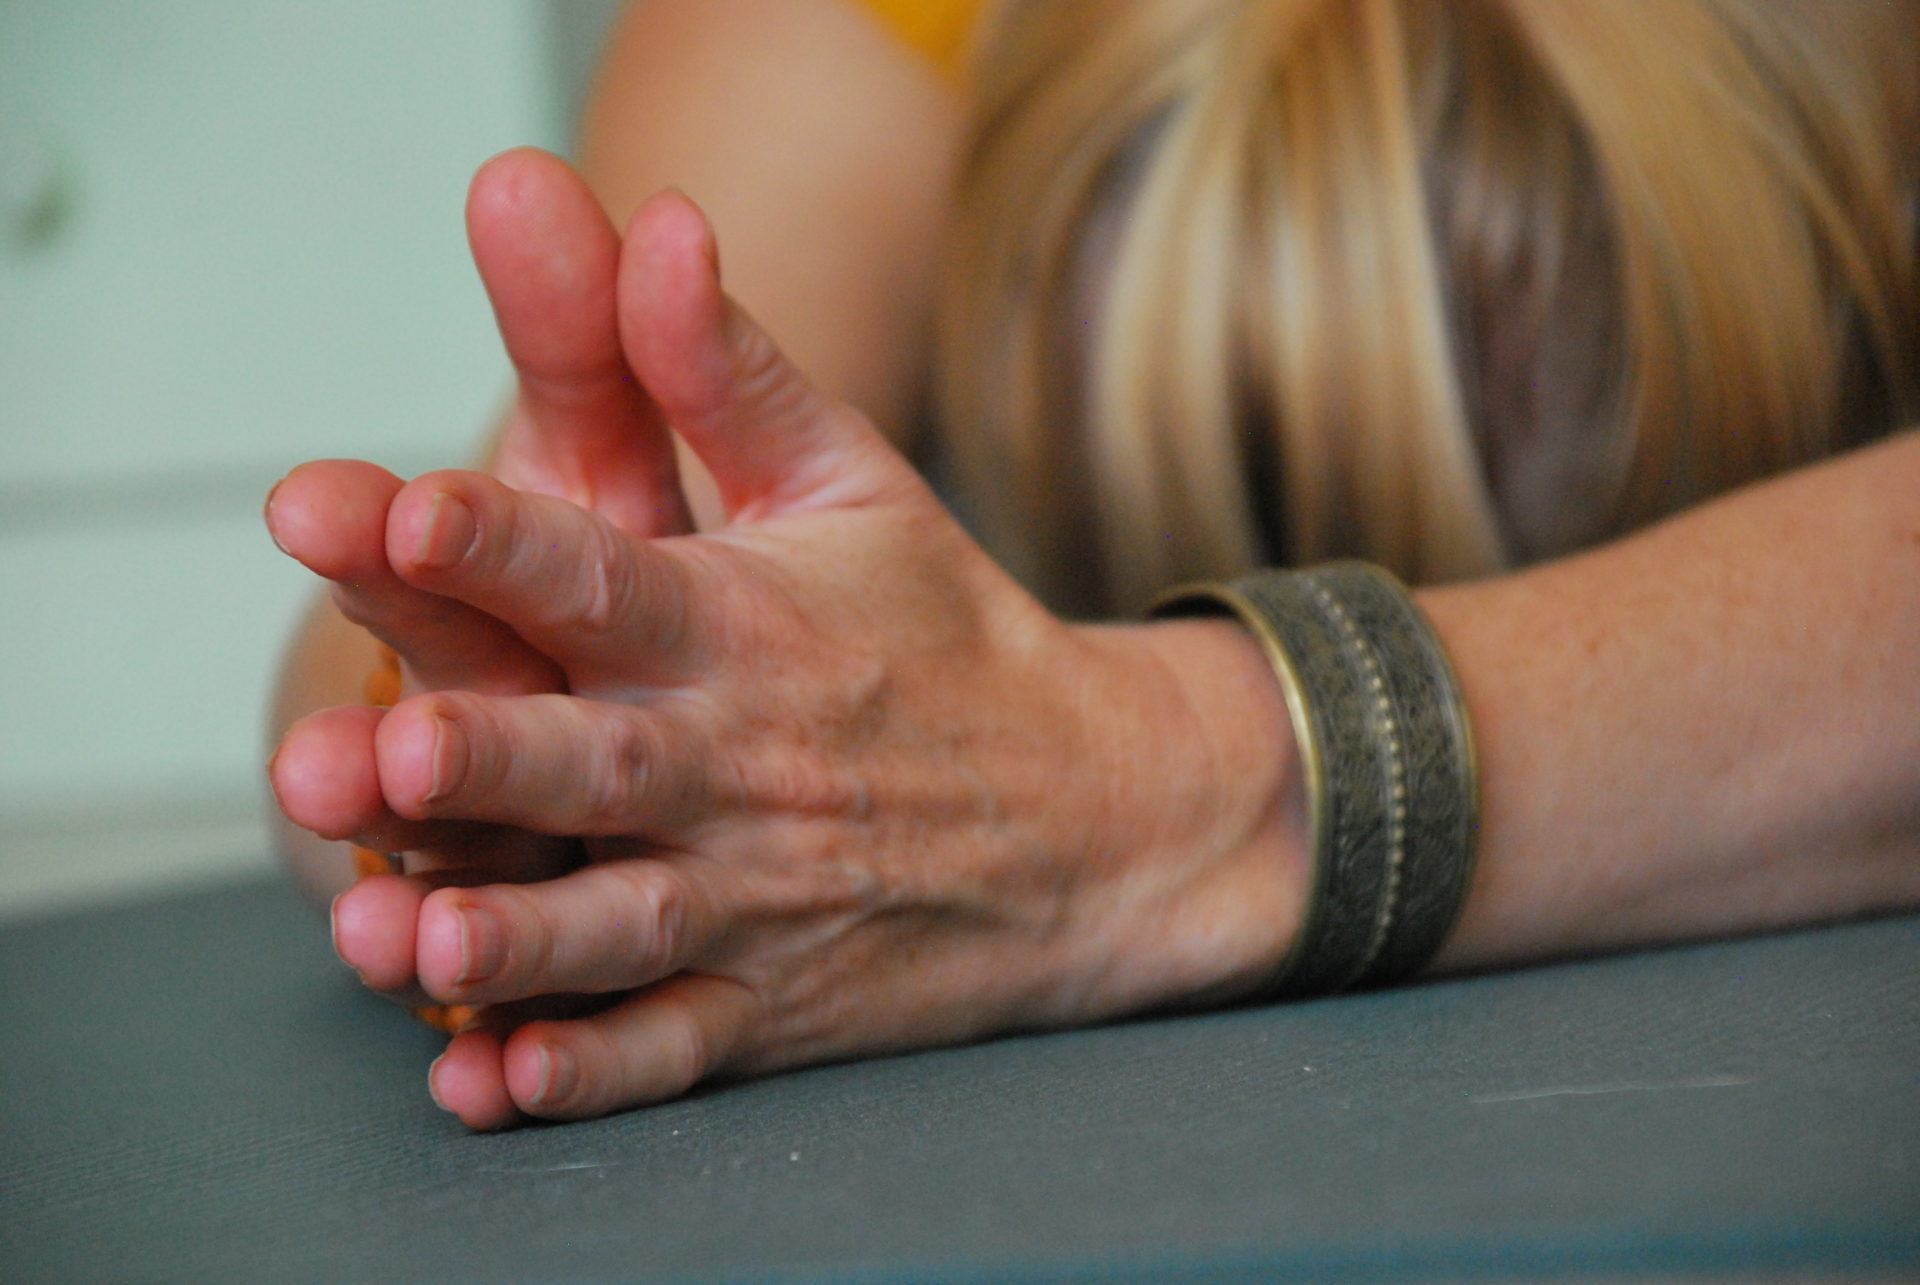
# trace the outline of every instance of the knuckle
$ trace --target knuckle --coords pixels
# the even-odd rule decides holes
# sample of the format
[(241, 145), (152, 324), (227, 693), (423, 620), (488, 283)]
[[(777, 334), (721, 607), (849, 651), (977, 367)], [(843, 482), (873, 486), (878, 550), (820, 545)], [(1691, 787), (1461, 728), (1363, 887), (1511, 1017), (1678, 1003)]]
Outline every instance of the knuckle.
[(555, 981), (558, 935), (548, 912), (539, 900), (516, 889), (502, 889), (498, 909), (508, 940), (507, 963), (496, 982), (526, 995), (541, 993)]
[(734, 396), (755, 406), (764, 412), (777, 412), (788, 399), (797, 398), (804, 389), (804, 382), (794, 378), (783, 355), (771, 337), (760, 327), (734, 317), (732, 328), (733, 367), (731, 384)]
[(696, 1084), (708, 1073), (712, 1063), (712, 1049), (705, 1030), (695, 1015), (684, 1003), (676, 1001), (666, 1006), (653, 1052), (657, 1060), (657, 1072), (663, 1096), (677, 1095)]
[(561, 618), (554, 622), (558, 627), (597, 639), (620, 633), (634, 616), (639, 596), (634, 563), (617, 530), (602, 520), (590, 524), (572, 593), (562, 600)]
[(616, 834), (639, 827), (645, 822), (646, 806), (661, 756), (658, 740), (641, 721), (617, 716), (596, 724), (597, 751), (592, 756), (589, 773), (588, 798), (582, 820), (588, 834)]
[(634, 867), (628, 875), (637, 913), (631, 918), (632, 930), (628, 945), (630, 970), (644, 983), (667, 975), (676, 969), (687, 937), (688, 897), (683, 884), (671, 871), (656, 865)]
[(563, 1094), (547, 1104), (547, 1112), (573, 1116), (595, 1115), (633, 1104), (634, 1052), (620, 1040), (604, 1031), (574, 1028), (569, 1041), (576, 1068), (573, 1081)]
[(633, 624), (635, 642), (660, 655), (679, 658), (679, 663), (700, 668), (711, 662), (717, 621), (754, 608), (751, 594), (744, 593), (728, 551), (688, 544), (654, 547), (665, 556), (650, 558), (635, 570), (639, 601)]
[(383, 609), (386, 604), (359, 587), (349, 584), (336, 582), (329, 586), (329, 595), (339, 613), (351, 623), (367, 629), (385, 622), (386, 613)]

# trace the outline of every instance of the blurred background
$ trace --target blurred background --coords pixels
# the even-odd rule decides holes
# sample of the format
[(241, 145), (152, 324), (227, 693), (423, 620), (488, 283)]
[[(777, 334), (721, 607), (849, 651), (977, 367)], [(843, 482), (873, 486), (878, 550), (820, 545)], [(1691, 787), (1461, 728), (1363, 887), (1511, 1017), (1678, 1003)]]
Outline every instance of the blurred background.
[(599, 0), (333, 0), (265, 5), (249, 0), (0, 0), (0, 919), (267, 868), (264, 709), (280, 648), (316, 581), (272, 547), (259, 518), (270, 485), (304, 458), (370, 458), (403, 475), (464, 462), (509, 387), (486, 301), (466, 256), (461, 214), (467, 178), (488, 155), (525, 142), (564, 151), (598, 42), (617, 5)]

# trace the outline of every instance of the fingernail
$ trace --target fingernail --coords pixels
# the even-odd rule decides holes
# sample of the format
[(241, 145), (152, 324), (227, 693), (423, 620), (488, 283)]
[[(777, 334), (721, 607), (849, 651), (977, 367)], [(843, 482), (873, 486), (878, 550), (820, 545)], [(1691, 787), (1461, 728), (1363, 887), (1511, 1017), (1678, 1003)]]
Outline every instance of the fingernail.
[(273, 526), (272, 511), (274, 499), (286, 478), (282, 478), (270, 490), (263, 504), (262, 514), (271, 538), (280, 551), (291, 556), (290, 551)]
[(435, 803), (449, 796), (461, 781), (464, 770), (464, 745), (458, 728), (447, 718), (435, 714), (432, 718), (434, 735), (430, 756), (431, 771), (428, 791), (422, 803)]
[(721, 275), (720, 249), (714, 229), (703, 208), (689, 198), (687, 198), (700, 218), (700, 229), (699, 249), (715, 279), (720, 279)]
[(427, 1085), (430, 1097), (434, 1103), (439, 1109), (450, 1112), (452, 1108), (447, 1105), (437, 1088), (435, 1075), (447, 1054), (443, 1053), (430, 1064), (427, 1076)]
[(578, 1065), (572, 1054), (563, 1048), (550, 1043), (542, 1043), (539, 1049), (538, 1062), (540, 1073), (539, 1087), (534, 1099), (535, 1105), (553, 1105), (568, 1099), (575, 1090), (578, 1078)]
[(339, 925), (337, 911), (343, 893), (335, 896), (330, 904), (329, 911), (330, 934), (332, 945), (337, 957), (353, 971), (363, 986), (368, 984), (364, 975), (357, 967), (347, 960), (341, 950), (339, 938)]
[(472, 545), (477, 529), (472, 511), (459, 497), (447, 492), (439, 492), (434, 497), (417, 553), (417, 561), (423, 568), (446, 569), (460, 562)]
[(465, 905), (457, 913), (461, 965), (455, 984), (463, 985), (486, 980), (497, 974), (507, 961), (507, 939), (504, 926), (496, 914), (476, 906)]

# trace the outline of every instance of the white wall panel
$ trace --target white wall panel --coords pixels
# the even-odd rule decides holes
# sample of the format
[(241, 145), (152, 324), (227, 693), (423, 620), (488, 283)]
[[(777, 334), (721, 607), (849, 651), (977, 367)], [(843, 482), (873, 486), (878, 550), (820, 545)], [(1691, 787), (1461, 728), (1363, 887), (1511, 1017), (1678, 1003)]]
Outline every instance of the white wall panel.
[(460, 217), (467, 178), (484, 157), (521, 142), (557, 145), (565, 89), (554, 84), (553, 11), (535, 0), (352, 0), (262, 4), (255, 0), (5, 0), (0, 5), (0, 912), (77, 891), (262, 858), (259, 803), (263, 695), (286, 630), (312, 579), (273, 550), (258, 520), (266, 487), (297, 460), (322, 455), (364, 455), (407, 473), (464, 459), (507, 384), (486, 304), (466, 258)]
[(370, 0), (259, 4), (253, 0), (101, 3), (13, 0), (0, 9), (0, 129), (51, 157), (67, 213), (39, 242), (7, 244), (0, 267), (0, 479), (132, 471), (379, 450), (397, 441), (455, 446), (467, 440), (500, 386), (487, 306), (465, 257), (461, 214), (466, 178), (486, 156), (520, 142), (555, 142), (537, 7), (522, 1), (393, 4)]

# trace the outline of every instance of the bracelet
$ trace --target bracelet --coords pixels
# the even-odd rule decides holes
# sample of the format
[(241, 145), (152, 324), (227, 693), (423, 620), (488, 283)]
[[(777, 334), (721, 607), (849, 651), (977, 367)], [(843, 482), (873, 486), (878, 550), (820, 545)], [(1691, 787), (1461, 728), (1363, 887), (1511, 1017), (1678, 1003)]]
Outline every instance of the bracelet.
[(1307, 910), (1299, 936), (1264, 995), (1273, 998), (1323, 993), (1400, 981), (1418, 972), (1437, 952), (1458, 919), (1471, 876), (1478, 825), (1478, 779), (1471, 726), (1458, 683), (1439, 640), (1403, 585), (1381, 567), (1345, 560), (1297, 572), (1265, 570), (1234, 581), (1177, 587), (1155, 604), (1155, 615), (1232, 614), (1254, 631), (1284, 690), (1305, 779), (1311, 870)]
[[(383, 708), (390, 708), (399, 701), (403, 691), (403, 681), (398, 654), (389, 646), (381, 643), (378, 664), (363, 684), (362, 694), (365, 703)], [(479, 1011), (477, 1007), (468, 1005), (429, 1005), (412, 1008), (413, 1015), (425, 1024), (449, 1035), (456, 1034), (468, 1024)], [(353, 844), (352, 856), (357, 880), (375, 874), (400, 872), (397, 855)]]

